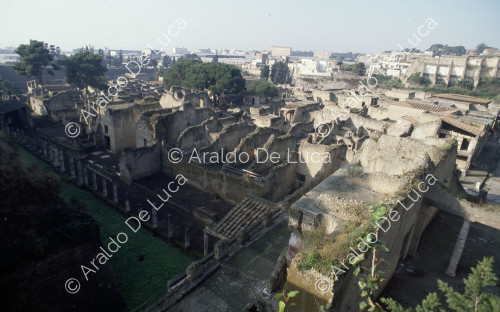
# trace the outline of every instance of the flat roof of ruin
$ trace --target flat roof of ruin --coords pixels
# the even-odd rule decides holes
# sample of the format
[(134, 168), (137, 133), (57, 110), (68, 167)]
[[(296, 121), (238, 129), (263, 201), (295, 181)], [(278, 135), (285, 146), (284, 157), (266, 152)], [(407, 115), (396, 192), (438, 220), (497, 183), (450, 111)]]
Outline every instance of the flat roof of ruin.
[(458, 111), (457, 109), (448, 107), (431, 104), (420, 103), (410, 102), (405, 101), (403, 102), (394, 102), (392, 105), (420, 110), (446, 114), (451, 114)]
[(434, 97), (445, 99), (460, 101), (478, 104), (483, 104), (485, 105), (491, 103), (491, 100), (473, 97), (472, 96), (456, 94), (435, 94)]

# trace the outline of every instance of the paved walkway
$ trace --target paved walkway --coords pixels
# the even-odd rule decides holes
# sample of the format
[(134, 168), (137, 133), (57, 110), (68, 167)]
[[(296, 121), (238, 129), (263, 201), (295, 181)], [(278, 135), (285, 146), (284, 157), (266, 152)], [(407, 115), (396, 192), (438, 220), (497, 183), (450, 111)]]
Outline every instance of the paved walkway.
[(223, 264), (216, 272), (169, 310), (174, 311), (194, 312), (215, 311), (241, 311), (250, 302), (255, 302), (257, 296), (264, 295), (263, 291), (281, 252), (288, 244), (290, 233), (287, 219), (282, 219), (278, 224), (248, 245), (238, 250), (229, 261)]

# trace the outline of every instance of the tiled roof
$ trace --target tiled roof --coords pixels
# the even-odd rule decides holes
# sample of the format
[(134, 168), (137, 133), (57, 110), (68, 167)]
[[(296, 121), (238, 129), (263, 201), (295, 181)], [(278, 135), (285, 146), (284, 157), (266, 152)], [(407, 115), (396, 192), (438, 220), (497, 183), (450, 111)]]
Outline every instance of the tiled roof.
[(463, 130), (467, 132), (471, 133), (475, 135), (483, 135), (484, 131), (481, 129), (452, 118), (447, 116), (442, 118), (443, 121), (455, 127)]
[(267, 213), (272, 211), (272, 208), (260, 202), (247, 198), (246, 198), (235, 207), (218, 223), (212, 229), (223, 237), (230, 239), (237, 235), (240, 231), (249, 227), (260, 221)]
[(414, 109), (444, 114), (451, 114), (458, 111), (457, 109), (448, 107), (431, 104), (422, 103), (408, 102), (404, 101), (406, 102), (394, 102), (392, 105)]
[(484, 104), (484, 105), (488, 104), (492, 101), (491, 100), (478, 98), (470, 96), (457, 94), (437, 94), (433, 96), (435, 97), (445, 99), (453, 100), (471, 103), (480, 104)]

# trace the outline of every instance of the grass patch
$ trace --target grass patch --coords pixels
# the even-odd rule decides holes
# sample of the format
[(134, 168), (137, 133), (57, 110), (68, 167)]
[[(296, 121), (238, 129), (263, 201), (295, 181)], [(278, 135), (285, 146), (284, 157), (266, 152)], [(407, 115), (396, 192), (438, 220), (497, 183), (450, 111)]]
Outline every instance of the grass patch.
[(357, 222), (353, 222), (340, 232), (332, 235), (334, 236), (328, 236), (320, 230), (306, 231), (302, 233), (304, 242), (305, 250), (300, 252), (297, 258), (297, 267), (299, 271), (305, 271), (313, 268), (322, 273), (328, 275), (331, 273), (331, 265), (338, 265), (348, 254), (350, 245), (357, 244), (360, 237), (360, 229), (368, 229), (368, 223)]
[[(102, 244), (108, 244), (110, 236), (114, 237), (121, 232), (128, 234), (128, 241), (113, 256), (109, 262), (112, 268), (120, 290), (126, 304), (126, 311), (135, 311), (140, 305), (143, 309), (153, 303), (167, 292), (167, 282), (186, 268), (195, 259), (170, 246), (162, 240), (156, 237), (151, 233), (143, 229), (134, 234), (125, 223), (126, 218), (103, 201), (97, 198), (89, 191), (79, 188), (71, 183), (62, 180), (60, 194), (64, 201), (70, 204), (74, 198), (84, 204), (86, 212), (92, 216), (100, 226), (100, 237)], [(36, 163), (38, 168), (44, 171), (54, 171), (49, 165), (20, 146), (17, 151), (23, 160), (27, 163)], [(89, 266), (89, 262), (81, 264)], [(88, 279), (93, 277), (91, 272)], [(81, 287), (85, 287), (84, 282)]]

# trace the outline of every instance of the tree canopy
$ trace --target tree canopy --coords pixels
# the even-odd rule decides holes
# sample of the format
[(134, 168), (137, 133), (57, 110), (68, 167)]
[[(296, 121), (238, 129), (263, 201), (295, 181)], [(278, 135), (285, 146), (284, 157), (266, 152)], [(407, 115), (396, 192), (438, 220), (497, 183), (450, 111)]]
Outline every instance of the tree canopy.
[(79, 88), (88, 89), (89, 86), (102, 89), (106, 86), (105, 84), (106, 78), (105, 74), (107, 70), (102, 64), (102, 57), (98, 54), (94, 54), (85, 50), (81, 50), (64, 61), (63, 64), (66, 68), (66, 81), (71, 84)]
[(201, 59), (198, 55), (194, 54), (186, 54), (182, 55), (179, 59), (180, 60), (184, 59), (187, 60), (197, 60), (201, 61)]
[(171, 63), (172, 65), (172, 60), (170, 56), (166, 55), (165, 55), (162, 60), (162, 66), (166, 68), (170, 67)]
[(28, 78), (33, 77), (37, 78), (43, 86), (43, 81), (42, 76), (45, 71), (50, 75), (54, 75), (53, 70), (57, 70), (58, 66), (52, 62), (53, 60), (53, 56), (48, 49), (47, 49), (42, 41), (30, 40), (30, 44), (22, 44), (17, 47), (15, 51), (20, 57), (20, 61), (15, 63), (13, 66), (14, 70), (20, 75)]
[(264, 65), (261, 69), (260, 72), (260, 76), (262, 79), (266, 79), (266, 81), (269, 77), (270, 71), (270, 67), (268, 65)]
[(259, 80), (252, 82), (247, 89), (247, 92), (250, 94), (264, 95), (270, 97), (277, 96), (279, 93), (278, 88), (271, 83), (265, 80)]
[(484, 43), (480, 43), (476, 48), (475, 51), (477, 54), (480, 54), (486, 49), (490, 47), (488, 45)]
[(432, 44), (427, 51), (432, 51), (434, 55), (440, 56), (441, 55), (462, 55), (466, 54), (466, 50), (464, 46), (451, 46), (440, 44)]
[(195, 89), (202, 90), (207, 89), (213, 94), (218, 96), (224, 93), (232, 94), (242, 92), (245, 88), (245, 82), (239, 69), (235, 66), (217, 62), (204, 63), (194, 58), (189, 59), (181, 58), (167, 70), (164, 76), (164, 84), (167, 89), (173, 86), (180, 86), (187, 89)]
[(279, 61), (281, 62), (276, 62), (272, 65), (270, 74), (271, 80), (274, 84), (285, 84), (290, 82), (290, 77), (288, 65), (284, 62)]

